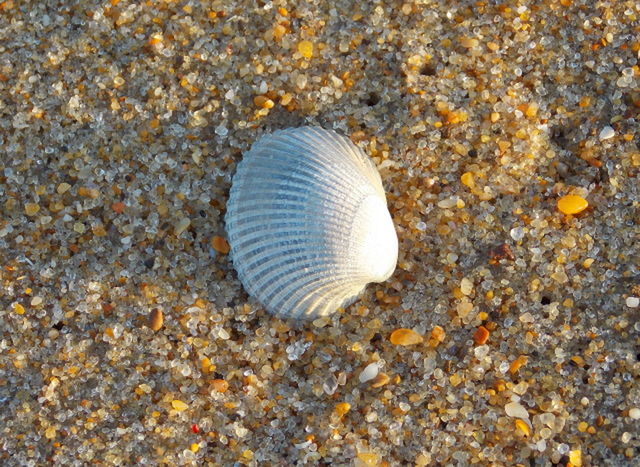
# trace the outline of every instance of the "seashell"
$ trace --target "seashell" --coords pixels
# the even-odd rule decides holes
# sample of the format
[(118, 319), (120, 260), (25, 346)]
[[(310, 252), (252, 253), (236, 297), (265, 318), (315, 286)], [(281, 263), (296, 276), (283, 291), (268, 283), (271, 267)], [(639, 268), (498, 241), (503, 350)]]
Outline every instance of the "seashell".
[(315, 317), (328, 315), (353, 302), (364, 289), (367, 283), (385, 281), (393, 272), (397, 263), (398, 243), (379, 174), (373, 162), (348, 139), (334, 132), (317, 127), (301, 127), (278, 131), (260, 138), (244, 156), (233, 178), (225, 220), (233, 263), (246, 290), (270, 312), (281, 317)]

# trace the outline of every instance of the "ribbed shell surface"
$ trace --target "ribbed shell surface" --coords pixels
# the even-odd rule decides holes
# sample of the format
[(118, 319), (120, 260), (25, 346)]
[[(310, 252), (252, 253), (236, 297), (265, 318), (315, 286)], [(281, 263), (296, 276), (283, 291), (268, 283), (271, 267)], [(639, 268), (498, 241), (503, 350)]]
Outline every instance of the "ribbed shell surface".
[(367, 156), (348, 139), (334, 132), (315, 127), (302, 127), (278, 131), (259, 139), (243, 157), (233, 178), (225, 221), (231, 250), (231, 259), (246, 290), (270, 312), (283, 317), (315, 317), (329, 314), (353, 301), (369, 282), (386, 280), (393, 273), (397, 257), (397, 239), (386, 205), (385, 195), (377, 169)]

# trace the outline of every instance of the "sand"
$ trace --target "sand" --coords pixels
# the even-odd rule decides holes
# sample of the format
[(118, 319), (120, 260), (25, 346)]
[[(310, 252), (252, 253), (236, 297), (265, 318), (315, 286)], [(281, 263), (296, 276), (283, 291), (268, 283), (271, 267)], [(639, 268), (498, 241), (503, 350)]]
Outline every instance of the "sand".
[[(0, 464), (5, 465), (324, 465), (389, 466), (638, 465), (640, 404), (640, 242), (639, 57), (640, 5), (635, 1), (453, 2), (239, 1), (40, 1), (0, 0)], [(244, 152), (267, 131), (306, 124), (319, 125), (349, 136), (379, 167), (399, 239), (398, 269), (386, 283), (370, 285), (358, 302), (326, 319), (294, 323), (269, 315), (242, 288), (228, 256), (223, 219), (232, 175)]]

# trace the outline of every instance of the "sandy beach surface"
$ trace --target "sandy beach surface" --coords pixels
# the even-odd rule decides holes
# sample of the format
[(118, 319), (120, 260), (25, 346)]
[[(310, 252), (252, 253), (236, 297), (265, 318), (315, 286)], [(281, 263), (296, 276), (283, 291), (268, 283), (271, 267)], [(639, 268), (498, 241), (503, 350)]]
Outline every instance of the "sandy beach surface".
[[(640, 127), (640, 5), (636, 0), (470, 1), (212, 1), (182, 0), (38, 1), (0, 0), (0, 464), (4, 466), (64, 465), (381, 466), (638, 466), (640, 454)], [(271, 316), (243, 290), (229, 257), (223, 218), (234, 168), (257, 138), (275, 129), (316, 124), (348, 136), (370, 156), (379, 169), (399, 239), (399, 265), (388, 282), (369, 285), (359, 301), (329, 317), (297, 324)]]

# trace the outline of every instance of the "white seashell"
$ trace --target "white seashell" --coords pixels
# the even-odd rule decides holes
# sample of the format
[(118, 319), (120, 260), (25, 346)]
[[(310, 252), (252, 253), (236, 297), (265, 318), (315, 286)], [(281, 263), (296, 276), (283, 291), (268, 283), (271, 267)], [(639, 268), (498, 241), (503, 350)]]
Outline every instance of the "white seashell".
[(379, 174), (370, 159), (348, 139), (334, 132), (315, 127), (302, 127), (277, 131), (258, 140), (244, 156), (233, 179), (225, 220), (231, 251), (231, 258), (245, 289), (271, 313), (285, 317), (315, 317), (327, 315), (353, 302), (369, 282), (381, 282), (390, 277), (396, 267), (398, 244)]

